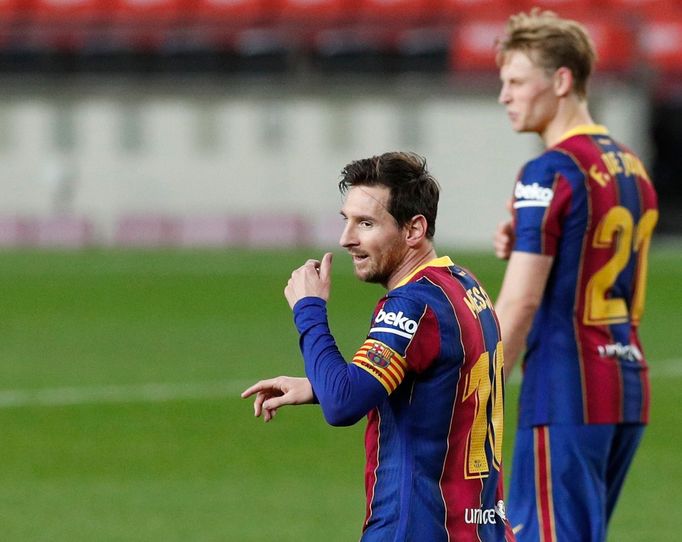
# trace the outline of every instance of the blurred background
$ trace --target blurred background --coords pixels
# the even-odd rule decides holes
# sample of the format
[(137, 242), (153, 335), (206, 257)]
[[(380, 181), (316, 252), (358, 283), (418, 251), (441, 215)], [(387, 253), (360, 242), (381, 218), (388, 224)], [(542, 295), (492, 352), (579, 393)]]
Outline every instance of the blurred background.
[[(543, 150), (538, 136), (514, 134), (497, 96), (499, 85), (493, 46), (509, 15), (537, 4), (583, 22), (593, 35), (600, 58), (590, 89), (592, 116), (642, 157), (660, 194), (661, 216), (651, 249), (647, 309), (641, 330), (652, 378), (652, 421), (629, 476), (611, 528), (609, 542), (666, 542), (680, 538), (675, 508), (682, 498), (680, 316), (682, 289), (682, 0), (100, 0), (0, 0), (0, 521), (2, 542), (113, 541), (345, 542), (358, 539), (363, 513), (363, 424), (344, 429), (327, 427), (317, 407), (288, 408), (267, 426), (252, 417), (251, 402), (239, 399), (239, 392), (260, 378), (303, 372), (295, 330), (282, 291), (291, 270), (321, 251), (338, 247), (340, 197), (336, 185), (342, 167), (352, 160), (398, 149), (423, 153), (443, 188), (436, 237), (439, 252), (472, 269), (495, 299), (505, 266), (491, 254), (491, 239), (522, 164)], [(335, 258), (329, 319), (339, 347), (348, 360), (362, 341), (380, 286), (358, 283), (346, 254)], [(504, 452), (508, 477), (520, 378), (517, 374), (507, 382)]]
[(441, 243), (486, 248), (521, 163), (541, 150), (536, 136), (515, 136), (497, 99), (498, 84), (493, 45), (509, 14), (538, 5), (584, 22), (593, 36), (600, 57), (591, 91), (593, 115), (642, 156), (660, 192), (663, 208), (659, 234), (678, 234), (682, 229), (679, 151), (682, 147), (682, 2), (670, 0), (493, 0), (0, 0), (0, 193), (0, 246), (286, 246), (335, 244), (338, 233), (336, 179), (347, 161), (399, 148), (423, 153), (445, 189), (438, 234)]

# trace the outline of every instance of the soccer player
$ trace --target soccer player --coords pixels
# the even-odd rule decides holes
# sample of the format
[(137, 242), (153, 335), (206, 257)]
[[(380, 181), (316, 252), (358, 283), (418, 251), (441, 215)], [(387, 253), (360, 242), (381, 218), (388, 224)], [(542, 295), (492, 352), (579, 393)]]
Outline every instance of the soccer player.
[(502, 87), (499, 97), (516, 132), (537, 132), (547, 149), (521, 169), (512, 194), (513, 219), (499, 226), (494, 240), (497, 256), (509, 259), (496, 307), (504, 341), (507, 373), (525, 348), (518, 425), (509, 494), (509, 516), (519, 541), (605, 541), (608, 523), (649, 416), (649, 386), (647, 366), (637, 331), (644, 307), (648, 248), (658, 216), (656, 192), (640, 160), (632, 151), (613, 139), (606, 127), (594, 123), (588, 109), (586, 89), (595, 59), (594, 47), (583, 25), (535, 10), (510, 17), (504, 37), (499, 41), (498, 58)]
[(331, 253), (326, 253), (320, 262), (311, 259), (293, 273), (284, 291), (298, 329), (307, 378), (282, 377), (261, 381), (243, 392), (243, 398), (255, 394), (254, 413), (268, 421), (281, 405), (319, 402), (328, 424), (350, 426), (367, 415), (365, 484), (367, 499), (362, 541), (513, 541), (502, 495), (503, 355), (498, 324), (489, 296), (472, 275), (446, 257), (438, 257), (432, 244), (440, 188), (421, 157), (409, 153), (391, 153), (352, 162), (344, 169), (339, 186), (345, 198), (341, 213), (346, 224), (339, 243), (350, 253), (358, 279), (382, 284), (388, 291), (376, 304), (367, 336), (349, 364), (342, 358), (328, 326), (326, 307), (331, 285)]

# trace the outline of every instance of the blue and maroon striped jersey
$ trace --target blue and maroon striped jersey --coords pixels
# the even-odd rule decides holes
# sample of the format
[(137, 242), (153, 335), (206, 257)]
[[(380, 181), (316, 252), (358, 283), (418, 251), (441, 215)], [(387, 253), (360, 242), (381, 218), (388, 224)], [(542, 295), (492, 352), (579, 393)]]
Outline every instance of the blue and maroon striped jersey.
[(611, 138), (604, 126), (586, 124), (568, 132), (559, 143), (525, 165), (514, 188), (515, 251), (552, 255), (554, 260), (542, 302), (528, 337), (520, 402), (519, 421), (521, 427), (554, 423), (647, 423), (649, 410), (649, 386), (647, 365), (637, 332), (644, 305), (649, 243), (658, 218), (657, 197), (653, 186), (639, 158), (631, 151)]
[(366, 341), (354, 357), (353, 363), (378, 380), (389, 395), (368, 413), (368, 424), (365, 437), (367, 511), (362, 542), (420, 540), (437, 541), (510, 541), (514, 539), (506, 519), (502, 487), (503, 378), (502, 373), (503, 356), (498, 323), (489, 297), (473, 276), (445, 257), (431, 261), (417, 270), (378, 302)]

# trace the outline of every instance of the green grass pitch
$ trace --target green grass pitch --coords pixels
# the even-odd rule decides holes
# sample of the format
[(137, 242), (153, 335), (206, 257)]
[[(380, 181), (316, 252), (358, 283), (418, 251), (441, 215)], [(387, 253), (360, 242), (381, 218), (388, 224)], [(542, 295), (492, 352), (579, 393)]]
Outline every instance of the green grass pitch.
[[(303, 374), (296, 335), (282, 291), (291, 270), (319, 250), (255, 252), (227, 251), (94, 251), (72, 252), (6, 251), (0, 254), (0, 537), (4, 542), (63, 541), (327, 541), (357, 540), (364, 513), (362, 423), (345, 430), (326, 426), (317, 407), (284, 408), (270, 425), (252, 417), (251, 401), (239, 399), (239, 391), (256, 379), (283, 374)], [(682, 495), (681, 436), (682, 337), (680, 333), (682, 252), (678, 246), (652, 247), (647, 308), (641, 331), (651, 366), (653, 389), (652, 422), (628, 479), (611, 528), (610, 542), (669, 541), (679, 537), (675, 509)], [(362, 340), (380, 287), (356, 282), (347, 256), (340, 253), (335, 258), (329, 320), (343, 353), (350, 357)], [(501, 280), (504, 265), (488, 255), (442, 250), (477, 274), (494, 298)], [(509, 470), (519, 378), (509, 381), (506, 414), (505, 456)]]

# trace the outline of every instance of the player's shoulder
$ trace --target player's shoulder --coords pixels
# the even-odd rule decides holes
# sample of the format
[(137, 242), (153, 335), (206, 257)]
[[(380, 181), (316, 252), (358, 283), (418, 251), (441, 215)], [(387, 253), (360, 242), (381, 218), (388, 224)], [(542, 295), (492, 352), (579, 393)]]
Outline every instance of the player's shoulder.
[(551, 199), (553, 187), (559, 178), (567, 180), (573, 186), (580, 183), (584, 177), (584, 172), (575, 156), (556, 148), (550, 148), (537, 157), (530, 160), (523, 166), (515, 187), (515, 199), (523, 199), (547, 201)]
[(467, 296), (467, 292), (484, 290), (474, 273), (450, 260), (447, 266), (426, 267), (410, 281), (391, 291), (386, 295), (398, 299), (398, 298), (422, 307), (428, 305), (437, 306), (444, 304), (451, 306), (457, 301)]
[(554, 147), (545, 150), (542, 154), (528, 161), (523, 168), (523, 174), (539, 178), (548, 178), (552, 179), (557, 172), (561, 172), (567, 169), (571, 169), (579, 167), (574, 155), (561, 148)]

